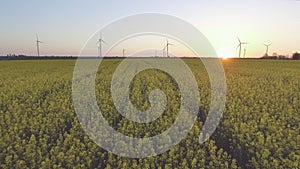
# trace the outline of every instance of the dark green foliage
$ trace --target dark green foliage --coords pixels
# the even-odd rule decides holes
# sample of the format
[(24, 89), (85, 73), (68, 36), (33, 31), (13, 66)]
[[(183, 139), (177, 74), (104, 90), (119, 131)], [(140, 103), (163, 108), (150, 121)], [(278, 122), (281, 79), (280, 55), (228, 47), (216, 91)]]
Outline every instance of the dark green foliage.
[(299, 60), (300, 58), (300, 54), (297, 52), (293, 54), (292, 58), (295, 60)]

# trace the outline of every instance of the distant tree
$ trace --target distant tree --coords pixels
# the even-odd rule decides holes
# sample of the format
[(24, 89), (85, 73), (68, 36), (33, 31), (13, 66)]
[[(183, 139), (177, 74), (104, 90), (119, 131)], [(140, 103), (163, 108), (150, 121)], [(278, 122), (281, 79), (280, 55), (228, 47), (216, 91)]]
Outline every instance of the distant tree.
[(272, 55), (272, 56), (277, 57), (278, 57), (278, 53), (274, 52)]
[(281, 59), (287, 59), (289, 57), (284, 55), (279, 55), (278, 58)]
[(299, 60), (300, 58), (300, 54), (297, 52), (293, 54), (292, 58), (295, 60)]

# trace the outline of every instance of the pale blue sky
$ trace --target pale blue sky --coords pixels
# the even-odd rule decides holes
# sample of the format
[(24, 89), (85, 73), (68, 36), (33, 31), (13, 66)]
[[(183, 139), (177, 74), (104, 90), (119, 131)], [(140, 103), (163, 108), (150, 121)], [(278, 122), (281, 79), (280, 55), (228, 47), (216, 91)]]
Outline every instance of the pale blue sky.
[(102, 1), (98, 0), (57, 0), (47, 1), (29, 0), (23, 1), (11, 0), (1, 1), (0, 19), (1, 23), (0, 40), (0, 55), (5, 55), (9, 53), (32, 55), (36, 55), (35, 34), (38, 33), (41, 41), (46, 42), (41, 47), (41, 55), (78, 55), (80, 50), (91, 35), (100, 28), (110, 22), (122, 17), (140, 13), (151, 12), (167, 14), (175, 16), (185, 20), (198, 28), (210, 41), (217, 50), (223, 48), (233, 51), (236, 56), (237, 52), (236, 49), (237, 43), (236, 36), (239, 36), (242, 40), (250, 43), (247, 47), (247, 56), (260, 56), (264, 53), (265, 47), (261, 43), (274, 43), (270, 48), (270, 55), (274, 52), (281, 54), (291, 54), (300, 50), (299, 42), (300, 38), (300, 15), (299, 11), (300, 7), (300, 1), (286, 0), (254, 0), (250, 1), (232, 0), (191, 0), (187, 1), (171, 0), (155, 0), (149, 1), (133, 0), (129, 1), (119, 0)]

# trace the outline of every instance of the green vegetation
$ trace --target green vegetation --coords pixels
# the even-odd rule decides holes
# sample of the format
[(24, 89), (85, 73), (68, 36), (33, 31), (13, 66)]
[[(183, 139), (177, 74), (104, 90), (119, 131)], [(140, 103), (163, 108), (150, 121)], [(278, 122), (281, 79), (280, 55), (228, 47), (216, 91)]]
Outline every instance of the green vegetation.
[[(299, 105), (300, 87), (300, 62), (289, 60), (227, 60), (223, 61), (227, 79), (228, 90), (226, 108), (221, 123), (210, 140), (201, 145), (198, 141), (201, 129), (209, 108), (210, 100), (210, 86), (205, 69), (199, 60), (191, 59), (185, 59), (197, 79), (201, 100), (199, 104), (200, 109), (199, 116), (188, 136), (177, 145), (170, 150), (157, 156), (140, 159), (134, 159), (117, 156), (101, 148), (90, 139), (81, 127), (76, 115), (72, 101), (72, 76), (75, 60), (62, 60), (0, 61), (0, 68), (0, 157), (0, 168), (126, 168), (249, 168), (300, 168), (300, 129), (299, 125), (300, 119)], [(174, 80), (162, 71), (152, 69), (141, 72), (135, 77), (130, 88), (131, 92), (130, 98), (133, 104), (140, 110), (146, 110), (149, 106), (148, 96), (150, 91), (156, 88), (163, 90), (168, 98), (168, 104), (166, 110), (160, 118), (148, 124), (141, 124), (130, 121), (122, 117), (115, 108), (109, 90), (111, 78), (121, 59), (108, 59), (103, 62), (98, 71), (96, 82), (96, 89), (97, 101), (108, 123), (117, 130), (129, 136), (140, 137), (149, 137), (162, 132), (172, 125), (178, 113), (180, 102), (178, 98), (180, 93)]]
[(293, 54), (292, 58), (296, 60), (299, 60), (300, 58), (300, 54), (297, 52)]

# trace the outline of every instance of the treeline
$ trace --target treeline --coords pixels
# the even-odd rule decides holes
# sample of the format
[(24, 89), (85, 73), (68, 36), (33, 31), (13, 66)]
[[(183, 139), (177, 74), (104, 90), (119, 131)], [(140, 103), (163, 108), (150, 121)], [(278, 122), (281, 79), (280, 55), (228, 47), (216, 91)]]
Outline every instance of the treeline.
[(299, 60), (300, 58), (300, 54), (297, 52), (296, 52), (291, 56), (293, 57), (289, 57), (284, 55), (280, 55), (276, 56), (278, 55), (270, 56), (266, 55), (260, 58), (263, 59), (274, 59), (289, 60), (290, 59), (295, 60)]
[(0, 56), (0, 60), (61, 60), (72, 59), (76, 59), (79, 57), (69, 56), (39, 56), (41, 57), (34, 56), (18, 55), (9, 55), (5, 56)]

